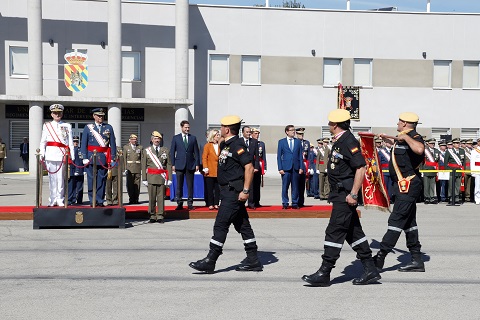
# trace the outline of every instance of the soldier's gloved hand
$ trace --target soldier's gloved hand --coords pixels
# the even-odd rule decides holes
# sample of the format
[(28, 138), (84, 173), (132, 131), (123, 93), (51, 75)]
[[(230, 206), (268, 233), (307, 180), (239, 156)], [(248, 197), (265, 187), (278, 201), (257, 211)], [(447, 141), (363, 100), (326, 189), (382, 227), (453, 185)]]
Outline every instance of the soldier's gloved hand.
[(89, 164), (89, 160), (87, 159), (83, 159), (82, 161), (84, 165), (85, 165)]
[(314, 170), (313, 169), (309, 169), (308, 171), (310, 175), (313, 175), (314, 174)]
[(125, 170), (124, 172), (125, 176), (128, 172), (128, 170)]
[(166, 186), (169, 187), (172, 185), (172, 181), (170, 180), (169, 179), (166, 183)]
[(315, 173), (320, 174), (320, 171), (318, 170), (315, 171), (317, 172)]
[(146, 181), (142, 181), (142, 184), (147, 187), (148, 187), (148, 182)]

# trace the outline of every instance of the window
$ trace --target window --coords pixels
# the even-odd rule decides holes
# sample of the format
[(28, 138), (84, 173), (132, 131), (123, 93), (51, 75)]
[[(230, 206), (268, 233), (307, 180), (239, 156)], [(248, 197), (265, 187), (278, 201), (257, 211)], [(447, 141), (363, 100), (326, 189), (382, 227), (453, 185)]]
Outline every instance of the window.
[(434, 76), (433, 87), (436, 88), (450, 88), (451, 86), (451, 61), (439, 60), (438, 61), (434, 61)]
[(338, 83), (342, 81), (341, 70), (341, 59), (330, 59), (326, 58), (325, 60), (324, 58), (324, 85), (327, 86), (334, 86), (338, 85)]
[(242, 56), (242, 84), (247, 85), (257, 85), (261, 84), (261, 60), (260, 56)]
[(372, 87), (372, 59), (354, 59), (354, 84), (355, 86), (359, 86)]
[(229, 55), (210, 55), (210, 64), (209, 68), (210, 78), (210, 84), (229, 84)]
[(140, 52), (122, 52), (122, 81), (141, 81), (140, 72)]
[(10, 121), (10, 136), (9, 145), (8, 143), (9, 150), (19, 150), (21, 142), (22, 144), (23, 142), (23, 138), (25, 137), (29, 137), (29, 124), (28, 120), (16, 120), (14, 121)]
[(437, 142), (443, 139), (441, 138), (452, 134), (450, 128), (432, 128), (432, 134), (431, 138), (435, 138)]
[(10, 75), (16, 77), (28, 78), (28, 47), (10, 47)]
[(321, 137), (324, 138), (331, 138), (331, 134), (330, 131), (329, 126), (322, 126), (321, 129)]
[[(131, 134), (135, 134), (138, 138), (137, 137), (138, 144), (142, 144), (140, 140), (140, 124), (136, 123), (128, 123), (124, 121), (122, 121), (121, 126), (121, 146), (123, 146), (129, 143), (129, 138)], [(143, 147), (144, 146), (148, 146), (148, 145), (150, 141), (145, 141), (147, 142), (143, 142)], [(118, 150), (118, 145), (117, 148)]]
[(463, 76), (463, 88), (468, 89), (479, 89), (480, 87), (480, 73), (479, 62), (477, 61), (464, 61)]
[(475, 141), (479, 136), (480, 130), (477, 128), (462, 128), (461, 131), (460, 139), (472, 139)]

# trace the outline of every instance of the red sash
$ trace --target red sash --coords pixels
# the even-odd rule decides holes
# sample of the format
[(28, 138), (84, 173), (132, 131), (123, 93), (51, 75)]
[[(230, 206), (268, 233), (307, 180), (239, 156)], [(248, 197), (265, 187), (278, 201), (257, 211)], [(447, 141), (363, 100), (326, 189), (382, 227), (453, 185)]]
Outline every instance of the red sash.
[(48, 141), (47, 143), (46, 141), (46, 146), (51, 146), (63, 148), (68, 148), (68, 146), (62, 143), (58, 142)]
[(88, 151), (93, 152), (95, 151), (105, 153), (107, 163), (104, 165), (108, 166), (110, 165), (111, 159), (111, 149), (110, 147), (92, 146), (88, 145), (87, 148)]
[(480, 162), (475, 162), (475, 166), (480, 166)]
[(305, 167), (305, 172), (304, 173), (308, 175), (309, 174), (308, 171), (308, 164), (307, 160), (303, 160)]
[[(164, 178), (165, 180), (165, 184), (168, 180), (168, 171), (163, 169), (147, 168), (147, 173), (152, 174), (165, 174)], [(165, 194), (166, 196), (170, 196), (170, 188), (166, 188)]]
[(381, 164), (381, 168), (384, 169), (388, 169), (389, 168), (389, 164), (387, 163), (383, 164)]

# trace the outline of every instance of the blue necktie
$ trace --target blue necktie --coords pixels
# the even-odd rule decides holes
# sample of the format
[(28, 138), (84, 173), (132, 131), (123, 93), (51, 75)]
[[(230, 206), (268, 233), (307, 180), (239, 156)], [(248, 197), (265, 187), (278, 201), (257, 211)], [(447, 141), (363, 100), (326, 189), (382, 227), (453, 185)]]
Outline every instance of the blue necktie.
[(293, 140), (294, 139), (289, 139), (289, 146), (291, 151), (293, 152), (293, 142), (292, 144)]

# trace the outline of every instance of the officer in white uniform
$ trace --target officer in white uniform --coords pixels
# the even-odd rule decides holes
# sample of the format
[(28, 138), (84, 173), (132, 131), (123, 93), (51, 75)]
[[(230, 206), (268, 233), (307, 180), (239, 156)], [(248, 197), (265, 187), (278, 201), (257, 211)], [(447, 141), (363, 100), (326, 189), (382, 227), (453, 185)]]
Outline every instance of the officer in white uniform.
[(64, 179), (68, 165), (64, 165), (64, 156), (68, 153), (72, 161), (75, 159), (71, 125), (62, 121), (64, 106), (60, 104), (54, 104), (49, 107), (53, 121), (44, 123), (40, 143), (40, 152), (41, 158), (45, 161), (45, 165), (49, 176), (49, 184), (50, 190), (48, 206), (64, 206), (65, 189)]

